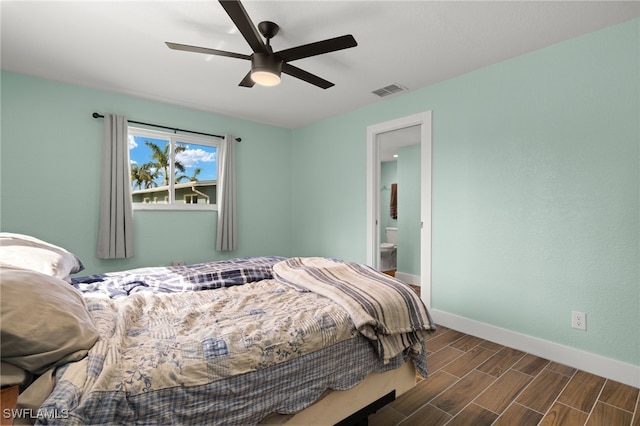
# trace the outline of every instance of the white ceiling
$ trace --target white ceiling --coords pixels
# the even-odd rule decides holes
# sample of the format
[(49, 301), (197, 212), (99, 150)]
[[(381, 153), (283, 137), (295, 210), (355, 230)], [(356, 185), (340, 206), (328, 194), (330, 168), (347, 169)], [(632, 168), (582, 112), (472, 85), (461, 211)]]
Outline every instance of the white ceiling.
[(1, 65), (3, 69), (50, 79), (119, 92), (288, 128), (294, 128), (379, 101), (372, 91), (393, 83), (415, 90), (552, 44), (640, 16), (640, 3), (636, 1), (467, 1), (244, 1), (244, 6), (255, 24), (263, 20), (272, 20), (280, 25), (281, 31), (272, 41), (274, 51), (351, 33), (359, 43), (357, 47), (297, 61), (292, 64), (335, 83), (334, 87), (324, 90), (284, 74), (280, 86), (245, 88), (237, 85), (251, 67), (249, 61), (170, 50), (163, 42), (168, 41), (250, 54), (251, 50), (218, 1), (10, 1), (2, 0), (1, 5)]

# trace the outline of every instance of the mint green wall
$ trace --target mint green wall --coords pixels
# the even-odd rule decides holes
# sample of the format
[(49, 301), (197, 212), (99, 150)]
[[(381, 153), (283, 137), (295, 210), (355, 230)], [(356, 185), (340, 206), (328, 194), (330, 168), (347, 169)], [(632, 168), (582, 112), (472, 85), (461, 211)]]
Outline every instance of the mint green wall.
[[(292, 224), (294, 253), (336, 256), (366, 262), (366, 126), (428, 110), (433, 110), (432, 299), (436, 309), (640, 366), (640, 342), (639, 199), (640, 92), (639, 19), (635, 19), (428, 87), (382, 101), (293, 131), (292, 162)], [(570, 329), (570, 310), (588, 312), (588, 332)]]
[(332, 126), (321, 122), (292, 131), (292, 213), (291, 217), (292, 249), (297, 256), (325, 256), (364, 261), (364, 243), (366, 239), (364, 210), (366, 201), (366, 195), (364, 189), (365, 163), (364, 153), (365, 147), (361, 128), (353, 125), (349, 113), (331, 120)]
[(404, 146), (398, 150), (398, 235), (397, 262), (397, 272), (418, 276), (421, 272), (420, 267), (420, 251), (421, 207), (420, 203), (421, 197), (421, 164), (420, 157), (421, 149), (420, 145)]
[[(1, 185), (0, 226), (2, 231), (27, 233), (60, 245), (78, 254), (86, 265), (86, 273), (90, 273), (153, 265), (168, 265), (174, 258), (192, 263), (208, 260), (251, 255), (290, 255), (291, 175), (291, 134), (289, 130), (172, 105), (40, 79), (3, 71), (1, 77)], [(90, 117), (94, 111), (124, 114), (132, 119), (219, 134), (229, 133), (241, 137), (243, 141), (236, 145), (237, 168), (239, 249), (235, 252), (215, 252), (217, 212), (134, 211), (135, 257), (125, 260), (100, 260), (95, 257), (99, 200), (100, 154), (103, 122)]]

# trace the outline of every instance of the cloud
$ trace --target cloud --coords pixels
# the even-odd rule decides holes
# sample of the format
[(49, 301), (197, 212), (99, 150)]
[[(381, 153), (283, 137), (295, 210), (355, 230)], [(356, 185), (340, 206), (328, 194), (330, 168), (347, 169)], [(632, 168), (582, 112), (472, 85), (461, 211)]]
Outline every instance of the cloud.
[(136, 141), (135, 140), (135, 136), (131, 135), (129, 135), (128, 138), (128, 146), (129, 150), (131, 150), (137, 148), (138, 145)]
[(176, 154), (176, 160), (180, 162), (184, 167), (192, 167), (196, 166), (199, 162), (205, 163), (209, 163), (216, 162), (216, 152), (208, 152), (204, 150), (200, 149), (187, 149), (187, 150)]

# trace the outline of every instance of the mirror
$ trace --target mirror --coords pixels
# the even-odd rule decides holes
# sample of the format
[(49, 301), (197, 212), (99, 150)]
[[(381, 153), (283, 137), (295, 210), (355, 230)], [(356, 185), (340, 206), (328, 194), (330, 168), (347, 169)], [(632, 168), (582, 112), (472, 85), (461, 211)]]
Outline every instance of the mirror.
[(378, 269), (393, 276), (398, 272), (398, 278), (411, 284), (419, 285), (420, 265), (420, 125), (415, 125), (379, 134), (378, 139), (380, 154), (380, 177), (379, 244), (379, 258)]
[[(419, 266), (419, 276), (402, 276), (403, 271), (396, 271), (396, 277), (404, 281), (420, 285), (420, 294), (427, 307), (431, 307), (431, 187), (432, 111), (426, 111), (368, 126), (367, 130), (367, 208), (366, 215), (367, 231), (366, 248), (367, 264), (379, 270), (381, 242), (386, 240), (381, 237), (381, 223), (382, 209), (380, 199), (382, 190), (381, 177), (383, 150), (392, 145), (384, 142), (386, 138), (392, 136), (399, 137), (406, 128), (406, 132), (417, 131), (420, 135), (418, 144), (419, 150), (408, 154), (405, 158), (412, 158), (420, 164), (415, 168), (419, 170), (419, 175), (408, 178), (404, 185), (400, 176), (398, 180), (398, 228), (399, 262), (398, 267), (403, 269), (403, 251), (417, 257)], [(413, 233), (413, 237), (417, 236), (419, 243), (414, 247), (403, 248), (403, 233)], [(419, 205), (418, 215), (412, 218), (410, 214), (412, 207), (403, 207), (403, 201), (411, 200)], [(416, 145), (415, 138), (402, 149), (411, 149)], [(417, 191), (415, 196), (410, 195), (411, 190)], [(400, 173), (404, 173), (404, 167), (400, 167)], [(409, 225), (402, 225), (406, 219)]]

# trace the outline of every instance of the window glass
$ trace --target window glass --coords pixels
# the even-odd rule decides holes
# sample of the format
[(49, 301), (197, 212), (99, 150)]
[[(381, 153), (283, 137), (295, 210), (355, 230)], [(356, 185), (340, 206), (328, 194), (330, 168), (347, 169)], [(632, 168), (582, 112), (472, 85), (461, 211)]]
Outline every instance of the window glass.
[(211, 141), (207, 139), (178, 136), (168, 133), (129, 128), (130, 169), (133, 209), (215, 209), (217, 198), (217, 180), (218, 146), (217, 141)]

